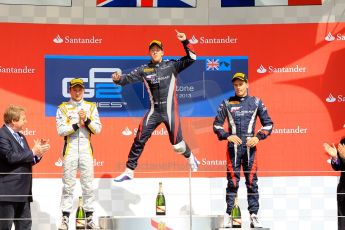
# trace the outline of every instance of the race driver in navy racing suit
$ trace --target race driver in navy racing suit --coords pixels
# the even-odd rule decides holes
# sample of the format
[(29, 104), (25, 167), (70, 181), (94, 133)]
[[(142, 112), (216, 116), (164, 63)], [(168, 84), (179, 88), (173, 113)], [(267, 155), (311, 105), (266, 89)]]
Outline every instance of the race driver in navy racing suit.
[(188, 162), (192, 171), (197, 171), (199, 163), (187, 144), (183, 139), (182, 134), (180, 120), (178, 110), (178, 105), (176, 91), (176, 83), (178, 74), (195, 62), (196, 56), (191, 45), (187, 39), (185, 34), (176, 31), (178, 40), (182, 42), (186, 55), (178, 60), (163, 60), (164, 52), (162, 42), (154, 39), (149, 45), (149, 53), (151, 57), (151, 61), (147, 64), (141, 66), (135, 69), (131, 72), (127, 74), (123, 74), (116, 72), (112, 74), (112, 78), (115, 84), (123, 86), (127, 84), (138, 82), (143, 82), (148, 92), (150, 101), (150, 107), (140, 124), (135, 138), (129, 153), (128, 160), (126, 164), (126, 170), (119, 176), (114, 179), (115, 182), (120, 182), (134, 178), (134, 171), (137, 166), (137, 162), (144, 149), (146, 143), (157, 126), (163, 122), (169, 133), (169, 139), (174, 151), (188, 159)]
[[(257, 167), (256, 146), (259, 142), (267, 137), (271, 132), (273, 127), (273, 123), (261, 99), (248, 95), (248, 86), (247, 75), (243, 73), (235, 73), (232, 79), (232, 83), (235, 91), (235, 96), (223, 101), (219, 107), (213, 125), (213, 130), (217, 135), (219, 140), (228, 140), (227, 151), (227, 178), (228, 182), (226, 192), (226, 198), (227, 208), (224, 221), (225, 227), (231, 227), (231, 212), (234, 205), (234, 200), (238, 190), (240, 178), (240, 168), (243, 167), (246, 183), (247, 190), (248, 208), (250, 215), (251, 227), (258, 228), (262, 227), (257, 215), (259, 208), (259, 198), (257, 180)], [(255, 125), (258, 116), (263, 127), (255, 134)], [(226, 119), (228, 123), (229, 130), (225, 131), (223, 126)]]

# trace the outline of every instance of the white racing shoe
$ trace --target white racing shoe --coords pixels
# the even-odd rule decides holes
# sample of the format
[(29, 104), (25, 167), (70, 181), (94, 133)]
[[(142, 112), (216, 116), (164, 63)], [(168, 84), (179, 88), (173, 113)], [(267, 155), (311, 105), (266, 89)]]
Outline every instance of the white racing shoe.
[(227, 213), (225, 213), (223, 221), (223, 228), (232, 228), (232, 220), (231, 216)]
[(258, 216), (254, 213), (252, 213), (250, 217), (250, 223), (251, 221), (250, 227), (253, 228), (262, 228), (262, 225), (258, 218)]
[(87, 224), (86, 229), (89, 230), (99, 230), (100, 228), (93, 222), (92, 217), (92, 216), (88, 217), (86, 220)]
[(197, 172), (198, 168), (198, 166), (200, 163), (197, 159), (193, 154), (192, 152), (189, 158), (188, 157), (188, 162), (190, 166), (192, 172)]
[(62, 219), (61, 223), (58, 229), (59, 230), (68, 230), (69, 217), (65, 216), (63, 216)]
[(120, 175), (114, 179), (114, 182), (121, 182), (126, 180), (130, 180), (134, 178), (134, 170), (127, 168), (126, 169), (121, 175)]

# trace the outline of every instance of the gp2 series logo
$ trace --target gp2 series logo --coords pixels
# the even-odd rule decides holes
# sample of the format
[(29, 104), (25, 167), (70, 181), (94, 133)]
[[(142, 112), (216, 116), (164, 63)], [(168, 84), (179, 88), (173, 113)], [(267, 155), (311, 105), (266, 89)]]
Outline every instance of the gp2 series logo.
[[(111, 76), (110, 78), (111, 73), (117, 71), (122, 71), (118, 68), (91, 68), (89, 71), (89, 77), (85, 78), (81, 77), (85, 85), (85, 89), (84, 98), (93, 98), (95, 102), (99, 108), (121, 108), (128, 103), (121, 101), (108, 101), (114, 99), (122, 99), (122, 86), (117, 85), (113, 83)], [(70, 98), (69, 87), (70, 81), (74, 78), (62, 78), (62, 95), (66, 98)], [(96, 75), (106, 75), (109, 77), (96, 77)], [(104, 101), (104, 99), (108, 99)]]

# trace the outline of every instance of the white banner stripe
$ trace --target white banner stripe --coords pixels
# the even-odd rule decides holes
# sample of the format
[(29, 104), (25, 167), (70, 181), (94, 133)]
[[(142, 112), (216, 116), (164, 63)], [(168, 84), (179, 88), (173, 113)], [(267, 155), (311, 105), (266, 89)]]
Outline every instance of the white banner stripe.
[(255, 6), (267, 6), (272, 5), (270, 6), (279, 5), (283, 6), (286, 5), (287, 7), (288, 3), (288, 0), (255, 0)]

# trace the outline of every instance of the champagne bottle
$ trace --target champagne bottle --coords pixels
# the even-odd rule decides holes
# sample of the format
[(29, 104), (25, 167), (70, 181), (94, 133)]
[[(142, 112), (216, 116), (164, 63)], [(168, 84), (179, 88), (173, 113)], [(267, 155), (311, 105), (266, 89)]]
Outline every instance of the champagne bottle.
[(83, 207), (83, 200), (82, 196), (79, 197), (79, 201), (78, 208), (76, 214), (76, 229), (85, 229), (86, 227), (86, 216), (85, 211)]
[(156, 215), (166, 215), (166, 208), (165, 197), (163, 193), (162, 184), (162, 182), (159, 182), (159, 191), (156, 198)]
[(232, 222), (232, 228), (241, 228), (241, 212), (240, 208), (238, 204), (238, 199), (237, 194), (235, 198), (234, 206), (231, 212)]

